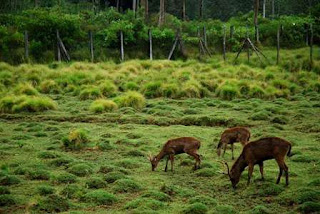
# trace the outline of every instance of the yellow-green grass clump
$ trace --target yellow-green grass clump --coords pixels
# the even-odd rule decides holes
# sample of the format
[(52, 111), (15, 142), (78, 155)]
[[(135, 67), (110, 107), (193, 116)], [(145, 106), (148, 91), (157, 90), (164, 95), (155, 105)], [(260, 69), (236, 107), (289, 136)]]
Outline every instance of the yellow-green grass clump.
[(20, 95), (22, 96), (17, 96), (11, 95), (13, 96), (7, 96), (1, 99), (0, 102), (0, 112), (7, 113), (29, 112), (42, 112), (48, 110), (53, 110), (57, 108), (57, 104), (49, 98), (48, 97), (30, 96)]
[(100, 88), (99, 90), (99, 87), (92, 86), (88, 86), (81, 90), (79, 95), (81, 100), (91, 99), (95, 99), (103, 96), (102, 95)]
[(51, 93), (58, 94), (60, 92), (60, 88), (58, 84), (53, 80), (47, 80), (43, 81), (40, 85), (40, 91), (43, 93), (47, 93), (45, 94)]
[(16, 88), (15, 86), (14, 92), (15, 94), (20, 95), (38, 95), (39, 93), (31, 84), (27, 83), (20, 83)]
[(128, 92), (126, 92), (120, 96), (115, 98), (114, 100), (118, 105), (120, 107), (131, 107), (135, 109), (140, 110), (145, 107), (146, 103), (146, 101), (143, 95), (138, 92), (130, 91)]
[(104, 96), (109, 97), (115, 96), (118, 89), (117, 88), (115, 84), (110, 81), (103, 81), (105, 82), (100, 83), (99, 87), (101, 92)]
[(63, 145), (65, 148), (66, 149), (73, 150), (77, 150), (81, 149), (85, 147), (89, 141), (88, 135), (86, 130), (82, 129), (75, 129), (71, 131), (67, 137), (62, 138)]
[(118, 106), (114, 101), (105, 99), (96, 99), (90, 106), (90, 111), (94, 112), (95, 113), (110, 112), (114, 111), (118, 109)]

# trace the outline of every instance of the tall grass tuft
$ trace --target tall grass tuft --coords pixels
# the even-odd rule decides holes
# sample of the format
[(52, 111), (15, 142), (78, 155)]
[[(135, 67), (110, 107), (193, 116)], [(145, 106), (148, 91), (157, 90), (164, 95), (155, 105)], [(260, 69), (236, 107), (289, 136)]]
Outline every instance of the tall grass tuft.
[(86, 131), (82, 129), (74, 129), (76, 130), (72, 130), (67, 137), (63, 137), (62, 139), (63, 145), (65, 148), (66, 149), (75, 150), (79, 150), (85, 147), (89, 141), (88, 135)]
[(53, 80), (47, 80), (43, 81), (40, 85), (40, 91), (43, 93), (47, 93), (45, 94), (52, 93), (57, 94), (61, 92), (59, 85)]
[(94, 112), (95, 113), (110, 112), (114, 111), (118, 109), (118, 105), (113, 101), (112, 100), (100, 99), (96, 99), (90, 106), (90, 111)]
[(31, 84), (25, 83), (20, 83), (14, 90), (15, 94), (20, 95), (38, 95), (39, 93)]
[(140, 110), (145, 107), (146, 103), (146, 101), (143, 95), (138, 92), (130, 91), (128, 92), (126, 92), (120, 96), (115, 98), (114, 100), (118, 105), (120, 107), (131, 107), (135, 109)]

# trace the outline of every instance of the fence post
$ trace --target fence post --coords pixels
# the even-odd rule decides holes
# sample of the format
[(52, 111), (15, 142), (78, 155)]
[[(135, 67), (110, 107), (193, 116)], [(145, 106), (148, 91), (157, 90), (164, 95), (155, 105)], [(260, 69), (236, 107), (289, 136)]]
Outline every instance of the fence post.
[(310, 67), (312, 70), (313, 64), (313, 26), (311, 22), (310, 27)]
[(24, 34), (25, 48), (25, 56), (26, 62), (29, 62), (29, 47), (28, 34), (27, 29)]
[(280, 36), (281, 24), (278, 28), (277, 33), (277, 66), (279, 64), (280, 56)]
[(59, 37), (59, 32), (57, 29), (56, 33), (57, 39), (57, 56), (58, 62), (61, 62), (61, 51), (59, 41), (60, 35)]
[(90, 52), (91, 58), (91, 62), (94, 62), (94, 52), (93, 39), (93, 35), (92, 31), (89, 31), (90, 46)]
[(120, 31), (120, 39), (121, 47), (120, 51), (121, 53), (121, 61), (124, 61), (124, 48), (123, 35), (123, 31)]
[(226, 27), (224, 24), (223, 35), (223, 58), (225, 62), (226, 60)]
[(149, 54), (150, 60), (153, 60), (153, 56), (152, 43), (152, 30), (150, 29), (148, 30), (149, 38)]

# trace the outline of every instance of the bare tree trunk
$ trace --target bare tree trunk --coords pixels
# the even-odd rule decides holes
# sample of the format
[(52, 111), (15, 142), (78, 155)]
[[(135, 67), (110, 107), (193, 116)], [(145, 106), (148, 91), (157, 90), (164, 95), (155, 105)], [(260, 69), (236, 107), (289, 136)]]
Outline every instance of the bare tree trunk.
[(202, 20), (203, 16), (203, 0), (199, 0), (199, 19)]
[(145, 21), (148, 21), (148, 0), (141, 0), (141, 8), (144, 8), (144, 11)]
[(159, 26), (162, 26), (164, 24), (165, 20), (165, 0), (160, 0), (160, 7), (159, 22)]
[(274, 19), (275, 13), (275, 0), (272, 0), (272, 19)]
[(136, 0), (133, 0), (132, 3), (132, 10), (134, 13), (135, 15), (136, 13), (136, 4), (137, 4)]
[(182, 0), (182, 20), (185, 21), (186, 21), (186, 0)]
[(254, 25), (257, 25), (258, 23), (258, 19), (259, 5), (259, 0), (254, 0)]
[(266, 0), (263, 0), (263, 18), (267, 17), (266, 16)]

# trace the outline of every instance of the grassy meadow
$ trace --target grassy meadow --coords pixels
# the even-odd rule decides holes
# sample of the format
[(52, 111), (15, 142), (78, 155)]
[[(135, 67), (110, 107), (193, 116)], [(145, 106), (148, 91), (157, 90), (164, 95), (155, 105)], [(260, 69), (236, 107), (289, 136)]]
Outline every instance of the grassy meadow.
[[(178, 61), (154, 60), (134, 60), (117, 64), (110, 62), (92, 64), (81, 62), (41, 65), (23, 64), (15, 67), (0, 62), (0, 213), (51, 213), (55, 212), (74, 213), (242, 213), (266, 214), (270, 213), (320, 213), (320, 148), (320, 56), (316, 52), (314, 63), (311, 69), (308, 59), (308, 49), (283, 50), (280, 65), (273, 65), (276, 56), (274, 50), (265, 50), (269, 62), (260, 62), (254, 55), (248, 64), (244, 54), (236, 64), (232, 64), (233, 54), (228, 55), (228, 62), (224, 63), (218, 55), (210, 59)], [(223, 129), (234, 126), (245, 126), (250, 128), (252, 135), (251, 140), (269, 136), (282, 137), (291, 142), (293, 156), (286, 159), (289, 170), (290, 185), (286, 187), (283, 177), (279, 185), (275, 184), (278, 173), (278, 166), (274, 160), (265, 161), (265, 182), (260, 179), (259, 167), (255, 167), (251, 185), (247, 186), (247, 170), (243, 173), (237, 189), (233, 189), (215, 149)], [(147, 157), (148, 153), (157, 154), (168, 139), (183, 136), (193, 136), (201, 141), (200, 153), (202, 160), (201, 170), (192, 171), (194, 160), (185, 154), (175, 156), (175, 172), (164, 172), (165, 159), (153, 173)], [(231, 151), (227, 150), (224, 158), (231, 166)], [(235, 144), (235, 158), (241, 153), (241, 144)]]

